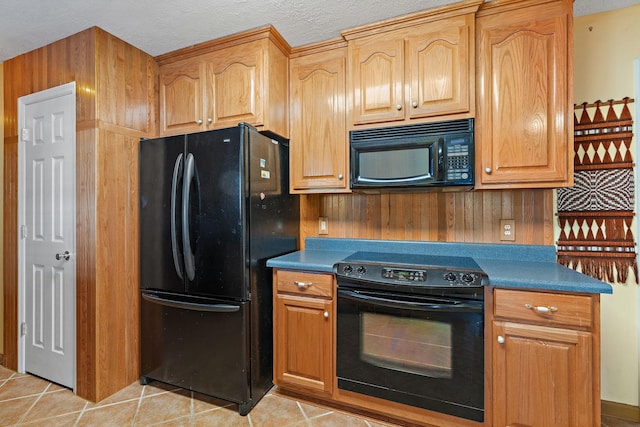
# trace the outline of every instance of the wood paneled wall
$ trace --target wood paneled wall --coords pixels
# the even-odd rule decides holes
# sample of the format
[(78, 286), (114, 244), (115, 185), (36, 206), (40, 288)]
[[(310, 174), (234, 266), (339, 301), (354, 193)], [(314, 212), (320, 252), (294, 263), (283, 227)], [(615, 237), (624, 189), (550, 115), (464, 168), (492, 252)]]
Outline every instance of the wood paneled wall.
[(330, 233), (325, 237), (339, 237), (396, 240), (489, 243), (511, 243), (500, 240), (500, 219), (511, 219), (515, 221), (515, 232), (516, 240), (512, 243), (550, 245), (554, 244), (553, 229), (553, 190), (504, 190), (500, 191), (481, 191), (454, 193), (415, 193), (367, 195), (363, 194), (309, 195), (301, 197), (301, 233), (303, 243), (305, 237), (318, 237), (318, 216), (328, 217)]
[(5, 345), (6, 367), (17, 368), (17, 189), (18, 184), (17, 165), (17, 99), (22, 96), (72, 81), (76, 82), (77, 97), (76, 102), (76, 276), (77, 394), (90, 400), (100, 400), (135, 381), (139, 373), (139, 359), (137, 207), (137, 144), (140, 137), (157, 137), (157, 66), (152, 57), (98, 28), (94, 27), (44, 47), (4, 62), (5, 153), (4, 246)]

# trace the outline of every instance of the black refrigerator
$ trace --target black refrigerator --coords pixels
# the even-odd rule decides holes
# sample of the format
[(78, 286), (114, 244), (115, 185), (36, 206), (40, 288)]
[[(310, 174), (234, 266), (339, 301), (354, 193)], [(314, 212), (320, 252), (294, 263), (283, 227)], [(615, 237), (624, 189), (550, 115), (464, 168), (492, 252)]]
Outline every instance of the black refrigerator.
[(141, 140), (139, 148), (139, 205), (141, 314), (141, 384), (154, 380), (237, 403), (240, 414), (245, 415), (272, 386), (273, 325), (272, 320), (272, 270), (266, 267), (266, 259), (296, 250), (298, 246), (299, 203), (297, 196), (288, 194), (289, 170), (288, 141), (275, 135), (259, 132), (252, 126), (242, 123), (236, 127), (178, 136)]

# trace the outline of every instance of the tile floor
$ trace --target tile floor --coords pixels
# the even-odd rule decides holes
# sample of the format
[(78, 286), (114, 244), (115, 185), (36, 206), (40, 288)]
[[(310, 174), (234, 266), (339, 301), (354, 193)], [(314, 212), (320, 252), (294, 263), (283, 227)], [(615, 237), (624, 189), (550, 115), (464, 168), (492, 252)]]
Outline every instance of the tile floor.
[[(0, 426), (49, 426), (53, 427), (98, 426), (174, 426), (241, 427), (381, 427), (394, 425), (375, 420), (366, 419), (329, 408), (296, 401), (270, 391), (246, 417), (238, 415), (236, 405), (206, 396), (157, 383), (141, 386), (136, 382), (101, 402), (93, 403), (78, 397), (69, 390), (33, 376), (20, 374), (0, 366)], [(640, 423), (634, 423), (610, 417), (602, 417), (602, 427), (640, 427)]]
[(0, 366), (0, 426), (53, 426), (57, 427), (92, 426), (168, 426), (281, 427), (383, 427), (392, 425), (351, 415), (331, 409), (297, 401), (269, 392), (245, 418), (238, 414), (236, 405), (192, 392), (174, 388), (155, 382), (145, 386), (134, 383), (117, 393), (98, 403), (89, 402), (76, 396), (69, 390), (36, 377), (17, 373)]

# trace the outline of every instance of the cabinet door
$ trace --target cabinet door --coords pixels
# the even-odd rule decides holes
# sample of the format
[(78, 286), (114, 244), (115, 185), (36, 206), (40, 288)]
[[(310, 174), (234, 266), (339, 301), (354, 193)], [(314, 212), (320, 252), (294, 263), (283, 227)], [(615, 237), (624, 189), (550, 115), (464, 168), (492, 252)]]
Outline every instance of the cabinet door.
[(334, 192), (348, 191), (348, 144), (346, 126), (345, 95), (346, 49), (342, 48), (337, 50), (309, 55), (291, 60), (290, 84), (291, 88), (291, 141), (290, 145), (291, 167), (291, 192), (312, 192), (324, 189)]
[(470, 46), (473, 24), (473, 15), (457, 17), (431, 23), (412, 30), (413, 35), (408, 38), (407, 55), (408, 72), (410, 117), (422, 117), (469, 112), (472, 101), (470, 87), (474, 88), (470, 79), (472, 75), (472, 64)]
[(205, 58), (207, 80), (205, 104), (206, 118), (209, 128), (215, 128), (235, 126), (240, 122), (246, 122), (256, 126), (263, 125), (263, 96), (265, 92), (263, 74), (264, 51), (258, 46), (248, 44), (240, 47), (233, 47), (221, 50)]
[(404, 85), (404, 42), (402, 38), (392, 39), (386, 34), (350, 41), (349, 54), (351, 65), (351, 93), (353, 103), (352, 120), (354, 124), (360, 124), (399, 120), (403, 120), (405, 116)]
[(571, 16), (564, 0), (531, 7), (511, 10), (480, 17), (477, 22), (478, 73), (477, 77), (478, 93), (476, 132), (478, 187), (495, 188), (518, 187), (556, 187), (569, 184), (572, 178), (571, 136), (573, 120), (569, 112), (573, 102), (571, 98), (572, 54), (568, 38)]
[(277, 295), (274, 310), (274, 382), (278, 385), (289, 385), (327, 393), (331, 393), (333, 384), (333, 338), (332, 330), (333, 306), (332, 301), (323, 299), (299, 297), (284, 295)]
[(202, 130), (203, 112), (203, 84), (201, 64), (199, 60), (185, 60), (163, 66), (159, 72), (160, 124), (161, 135), (173, 135), (183, 133), (194, 132)]
[(494, 426), (533, 426), (546, 427), (561, 426), (576, 427), (593, 425), (592, 340), (592, 333), (564, 329), (504, 322), (494, 322), (493, 388), (494, 410)]

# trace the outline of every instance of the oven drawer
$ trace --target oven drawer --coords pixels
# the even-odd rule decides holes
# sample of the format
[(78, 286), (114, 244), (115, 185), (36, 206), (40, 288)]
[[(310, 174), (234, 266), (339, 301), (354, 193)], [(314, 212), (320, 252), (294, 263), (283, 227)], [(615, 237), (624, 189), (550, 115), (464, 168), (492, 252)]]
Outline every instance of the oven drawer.
[(587, 296), (501, 289), (494, 289), (494, 313), (496, 317), (508, 318), (547, 324), (573, 327), (592, 328), (593, 306), (591, 297)]
[(278, 270), (277, 277), (277, 288), (278, 292), (282, 292), (310, 296), (332, 298), (333, 294), (333, 275), (327, 274), (321, 274), (292, 271)]

